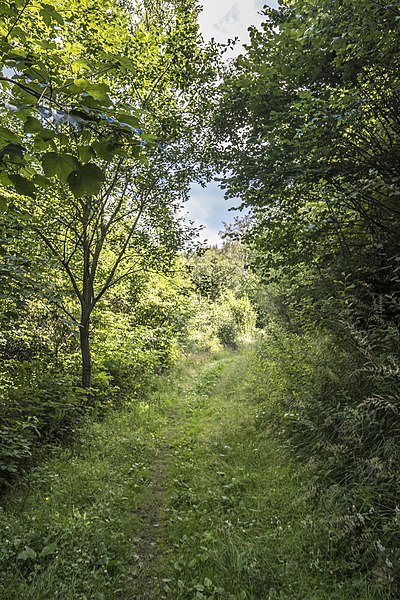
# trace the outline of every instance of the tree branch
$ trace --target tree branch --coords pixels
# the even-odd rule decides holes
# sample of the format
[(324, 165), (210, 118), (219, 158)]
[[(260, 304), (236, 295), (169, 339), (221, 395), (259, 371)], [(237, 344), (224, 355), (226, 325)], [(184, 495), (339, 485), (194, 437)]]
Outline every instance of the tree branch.
[(49, 249), (53, 255), (60, 263), (66, 272), (72, 284), (74, 290), (80, 302), (82, 302), (82, 295), (80, 291), (75, 278), (68, 264), (59, 254), (57, 250), (47, 236), (38, 228), (34, 227), (34, 230), (40, 238), (45, 244)]

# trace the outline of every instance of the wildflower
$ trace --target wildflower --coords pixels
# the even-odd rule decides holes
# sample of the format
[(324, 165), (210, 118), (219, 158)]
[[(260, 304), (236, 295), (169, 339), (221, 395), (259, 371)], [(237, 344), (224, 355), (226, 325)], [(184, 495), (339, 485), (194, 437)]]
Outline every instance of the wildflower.
[(390, 568), (394, 567), (393, 566), (393, 563), (388, 559), (386, 559), (386, 565)]

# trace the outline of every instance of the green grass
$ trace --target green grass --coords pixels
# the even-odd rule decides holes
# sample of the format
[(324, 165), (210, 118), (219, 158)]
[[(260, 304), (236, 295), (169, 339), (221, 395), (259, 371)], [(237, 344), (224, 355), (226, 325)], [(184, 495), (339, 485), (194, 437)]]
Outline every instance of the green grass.
[(80, 445), (69, 450), (54, 449), (53, 456), (44, 465), (37, 467), (21, 485), (4, 499), (4, 507), (0, 514), (0, 528), (2, 535), (0, 550), (0, 597), (5, 600), (42, 599), (75, 599), (114, 598), (127, 587), (128, 581), (140, 567), (137, 549), (139, 542), (135, 534), (137, 523), (136, 513), (141, 500), (141, 493), (156, 457), (158, 441), (163, 421), (157, 411), (144, 404), (110, 416), (103, 424), (88, 423), (82, 431)]
[(256, 429), (256, 409), (247, 375), (249, 359), (244, 354), (227, 352), (210, 355), (196, 355), (184, 361), (169, 374), (156, 379), (148, 402), (135, 403), (101, 423), (87, 422), (81, 433), (80, 443), (70, 450), (53, 449), (52, 455), (4, 499), (4, 507), (0, 514), (1, 543), (0, 550), (0, 597), (4, 600), (46, 599), (81, 600), (189, 600), (193, 599), (248, 600), (384, 600), (387, 594), (370, 589), (364, 579), (338, 580), (334, 565), (324, 563), (321, 548), (328, 540), (318, 540), (317, 511), (309, 502), (311, 483), (306, 472), (293, 463), (289, 450), (268, 431)]
[[(201, 598), (271, 600), (276, 598), (288, 600), (355, 600), (382, 599), (386, 597), (385, 592), (372, 590), (363, 578), (336, 581), (334, 565), (324, 563), (320, 548), (329, 540), (318, 540), (317, 515), (310, 502), (312, 484), (307, 473), (294, 464), (289, 452), (269, 430), (257, 430), (251, 387), (246, 382), (249, 364), (243, 356), (232, 355), (204, 371), (190, 394), (184, 417), (176, 431), (173, 456), (168, 473), (165, 506), (163, 513), (162, 546), (158, 561), (158, 571), (165, 574), (151, 597), (172, 600)], [(219, 370), (219, 366), (223, 366), (218, 380), (211, 375)]]

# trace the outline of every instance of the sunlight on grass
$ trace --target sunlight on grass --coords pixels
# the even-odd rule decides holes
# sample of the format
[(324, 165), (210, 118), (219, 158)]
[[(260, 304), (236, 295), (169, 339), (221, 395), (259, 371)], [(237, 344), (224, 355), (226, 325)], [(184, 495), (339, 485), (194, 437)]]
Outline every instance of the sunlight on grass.
[(67, 600), (123, 599), (174, 600), (208, 599), (235, 600), (384, 600), (385, 594), (377, 595), (362, 578), (350, 580), (336, 579), (334, 565), (325, 563), (321, 548), (330, 540), (318, 539), (318, 507), (310, 504), (312, 481), (299, 465), (294, 464), (289, 452), (268, 430), (257, 429), (251, 387), (248, 383), (248, 362), (245, 354), (222, 352), (214, 355), (192, 355), (173, 371), (154, 380), (150, 397), (120, 413), (111, 415), (102, 423), (88, 423), (83, 427), (81, 441), (72, 451), (54, 448), (52, 457), (33, 471), (9, 497), (0, 515), (0, 526), (2, 531), (0, 596), (8, 600), (60, 598)]

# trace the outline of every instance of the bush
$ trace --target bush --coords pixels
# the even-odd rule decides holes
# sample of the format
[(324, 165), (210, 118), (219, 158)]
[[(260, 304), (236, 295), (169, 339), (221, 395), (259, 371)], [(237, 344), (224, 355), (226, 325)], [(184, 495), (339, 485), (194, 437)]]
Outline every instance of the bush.
[(179, 336), (173, 327), (169, 326), (168, 322), (163, 324), (137, 324), (133, 314), (119, 314), (113, 313), (109, 310), (103, 310), (97, 317), (94, 331), (92, 347), (93, 355), (93, 405), (103, 412), (107, 407), (117, 407), (127, 400), (132, 400), (142, 393), (154, 373), (166, 368), (173, 364), (179, 355)]
[(0, 448), (0, 487), (11, 480), (13, 475), (27, 466), (34, 453), (35, 448), (39, 443), (59, 441), (66, 438), (72, 431), (81, 413), (80, 399), (76, 379), (65, 371), (38, 360), (18, 362), (14, 360), (2, 364), (4, 369), (0, 384), (1, 404)]
[(199, 297), (195, 298), (196, 309), (189, 328), (188, 343), (191, 350), (207, 351), (216, 349), (222, 345), (236, 350), (241, 343), (251, 340), (254, 335), (256, 319), (256, 314), (247, 296), (237, 297), (233, 292), (229, 290), (215, 302)]

